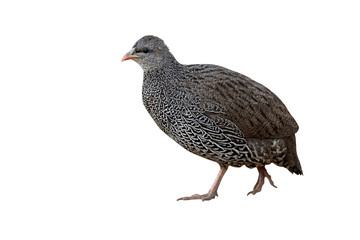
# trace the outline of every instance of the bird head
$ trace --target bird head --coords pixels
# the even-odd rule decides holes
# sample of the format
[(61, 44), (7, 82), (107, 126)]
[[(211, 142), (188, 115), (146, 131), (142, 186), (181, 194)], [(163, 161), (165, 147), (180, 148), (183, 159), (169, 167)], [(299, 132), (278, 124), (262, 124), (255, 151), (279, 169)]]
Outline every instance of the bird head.
[(161, 67), (165, 64), (167, 64), (174, 61), (175, 59), (162, 39), (154, 36), (149, 35), (143, 37), (136, 42), (131, 50), (127, 53), (126, 53), (122, 59), (124, 61), (131, 59), (138, 63), (144, 70)]

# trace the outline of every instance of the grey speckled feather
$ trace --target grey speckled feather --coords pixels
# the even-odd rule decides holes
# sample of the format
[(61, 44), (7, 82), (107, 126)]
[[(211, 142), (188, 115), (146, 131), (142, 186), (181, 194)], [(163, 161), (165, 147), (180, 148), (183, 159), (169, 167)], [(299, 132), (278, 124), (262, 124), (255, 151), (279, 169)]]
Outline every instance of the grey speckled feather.
[[(241, 74), (219, 66), (202, 64), (194, 65), (183, 65), (177, 62), (162, 40), (153, 36), (145, 36), (138, 41), (130, 52), (124, 56), (123, 60), (132, 59), (138, 63), (144, 69), (143, 90), (143, 101), (147, 110), (160, 128), (169, 136), (186, 149), (196, 154), (218, 163), (226, 171), (228, 166), (240, 167), (244, 165), (251, 168), (258, 167), (259, 171), (265, 165), (272, 163), (285, 167), (292, 173), (302, 174), (301, 166), (297, 156), (295, 134), (298, 130), (298, 125), (280, 99), (268, 89), (262, 85)], [(270, 179), (265, 169), (262, 174)], [(261, 185), (259, 190), (254, 188), (253, 194), (261, 190)], [(216, 187), (215, 193), (220, 182), (221, 177)], [(187, 197), (182, 200), (194, 199)], [(208, 200), (201, 194), (203, 200)]]

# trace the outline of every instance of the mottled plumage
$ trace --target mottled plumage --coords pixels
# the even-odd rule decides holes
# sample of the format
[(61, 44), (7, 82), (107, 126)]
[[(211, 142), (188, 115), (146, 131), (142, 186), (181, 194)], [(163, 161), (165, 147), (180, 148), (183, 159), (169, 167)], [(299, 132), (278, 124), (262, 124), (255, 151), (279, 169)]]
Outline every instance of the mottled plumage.
[(143, 101), (146, 108), (159, 127), (163, 131), (183, 147), (191, 152), (220, 164), (221, 170), (213, 186), (207, 194), (181, 198), (182, 200), (195, 199), (209, 200), (217, 196), (217, 189), (222, 177), (229, 166), (240, 167), (244, 165), (251, 168), (257, 167), (259, 171), (259, 179), (252, 192), (254, 194), (260, 191), (265, 177), (274, 185), (264, 166), (271, 163), (287, 168), (291, 173), (302, 174), (300, 163), (297, 156), (295, 134), (298, 130), (297, 124), (280, 99), (266, 87), (237, 72), (215, 65), (198, 64), (194, 65), (183, 65), (177, 62), (162, 40), (153, 36), (145, 36), (138, 41), (130, 52), (124, 56), (123, 60), (133, 59), (144, 69), (143, 90)]

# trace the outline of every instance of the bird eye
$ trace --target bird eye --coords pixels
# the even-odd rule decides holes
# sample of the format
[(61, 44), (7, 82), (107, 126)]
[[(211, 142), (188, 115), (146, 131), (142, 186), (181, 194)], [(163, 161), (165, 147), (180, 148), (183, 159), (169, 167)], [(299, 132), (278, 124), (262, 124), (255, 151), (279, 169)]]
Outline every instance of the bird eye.
[(144, 53), (148, 53), (149, 51), (149, 49), (148, 48), (144, 48), (143, 51)]

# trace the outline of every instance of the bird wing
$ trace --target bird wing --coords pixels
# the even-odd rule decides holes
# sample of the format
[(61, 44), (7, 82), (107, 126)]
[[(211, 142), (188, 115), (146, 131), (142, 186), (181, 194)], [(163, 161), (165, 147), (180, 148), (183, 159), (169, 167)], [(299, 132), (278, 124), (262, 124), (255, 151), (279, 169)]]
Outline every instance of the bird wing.
[(298, 126), (296, 122), (280, 99), (277, 96), (264, 86), (239, 73), (233, 71), (216, 65), (186, 65), (184, 80), (184, 85), (188, 94), (186, 98), (193, 103), (190, 103), (205, 115), (216, 122), (223, 121), (229, 121), (236, 125), (238, 129), (242, 132), (245, 138), (281, 138), (291, 136), (297, 132)]

